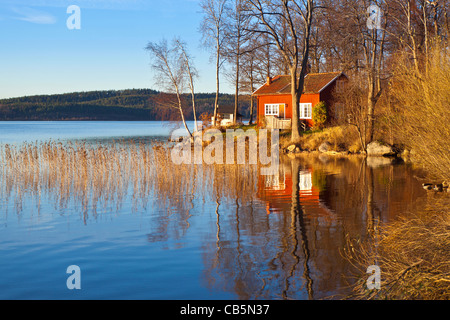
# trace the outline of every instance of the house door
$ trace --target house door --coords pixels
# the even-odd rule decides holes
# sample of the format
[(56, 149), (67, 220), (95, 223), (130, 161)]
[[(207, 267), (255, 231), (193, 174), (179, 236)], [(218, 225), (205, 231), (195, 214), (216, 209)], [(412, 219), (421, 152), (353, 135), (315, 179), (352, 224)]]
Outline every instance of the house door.
[(280, 104), (279, 107), (279, 118), (280, 118), (284, 119), (285, 117), (285, 104)]

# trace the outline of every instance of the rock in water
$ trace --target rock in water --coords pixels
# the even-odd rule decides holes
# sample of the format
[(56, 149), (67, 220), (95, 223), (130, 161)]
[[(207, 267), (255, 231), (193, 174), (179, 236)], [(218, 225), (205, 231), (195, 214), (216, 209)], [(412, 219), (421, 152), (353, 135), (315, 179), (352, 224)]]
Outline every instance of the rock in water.
[(425, 190), (429, 190), (433, 189), (433, 185), (430, 183), (423, 183), (422, 185)]
[(289, 145), (287, 148), (287, 149), (289, 152), (293, 152), (295, 150), (296, 146), (295, 144), (291, 144), (293, 145)]
[(370, 156), (393, 156), (396, 154), (395, 153), (392, 147), (386, 144), (383, 144), (377, 141), (376, 141), (369, 143), (367, 146), (367, 155)]

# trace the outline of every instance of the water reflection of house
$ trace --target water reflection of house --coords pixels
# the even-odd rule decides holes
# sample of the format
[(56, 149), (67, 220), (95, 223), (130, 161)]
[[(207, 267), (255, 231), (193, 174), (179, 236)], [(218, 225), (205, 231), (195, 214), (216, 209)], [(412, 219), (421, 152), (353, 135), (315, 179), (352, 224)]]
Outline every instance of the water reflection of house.
[[(291, 211), (293, 192), (293, 180), (290, 165), (280, 165), (280, 169), (277, 175), (259, 176), (258, 197), (266, 202), (266, 210), (267, 214), (289, 212)], [(305, 214), (309, 214), (327, 217), (333, 220), (335, 215), (333, 211), (326, 207), (320, 198), (320, 190), (319, 186), (314, 185), (314, 173), (312, 168), (304, 168), (299, 170), (298, 175), (298, 188), (300, 205), (304, 208)]]

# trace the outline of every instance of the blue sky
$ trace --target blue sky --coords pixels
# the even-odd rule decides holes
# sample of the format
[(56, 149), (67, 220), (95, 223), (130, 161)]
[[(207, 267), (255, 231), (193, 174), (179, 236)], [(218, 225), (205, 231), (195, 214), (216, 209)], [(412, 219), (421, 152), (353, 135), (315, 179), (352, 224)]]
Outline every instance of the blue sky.
[[(148, 52), (144, 49), (149, 41), (158, 41), (163, 38), (170, 40), (176, 35), (188, 43), (188, 49), (194, 57), (194, 62), (199, 72), (196, 92), (215, 92), (214, 64), (209, 62), (210, 52), (200, 46), (201, 36), (198, 30), (202, 16), (198, 0), (35, 0), (0, 0), (0, 98), (16, 97), (25, 95), (48, 94), (81, 91), (138, 88), (147, 88), (158, 89), (150, 66), (151, 60)], [(70, 15), (66, 12), (69, 5), (78, 5), (81, 10), (81, 30), (69, 30), (65, 24)], [(232, 92), (223, 80), (221, 92)]]

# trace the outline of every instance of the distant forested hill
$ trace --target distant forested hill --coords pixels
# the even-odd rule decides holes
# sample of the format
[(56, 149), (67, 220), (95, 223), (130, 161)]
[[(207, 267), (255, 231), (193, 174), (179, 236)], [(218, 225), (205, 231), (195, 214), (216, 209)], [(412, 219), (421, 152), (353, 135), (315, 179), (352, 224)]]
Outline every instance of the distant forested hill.
[[(176, 96), (148, 89), (129, 89), (127, 90), (119, 90), (78, 92), (62, 94), (30, 96), (6, 99), (0, 99), (0, 120), (123, 120), (180, 120), (179, 110), (169, 107)], [(198, 93), (196, 97), (197, 118), (204, 112), (213, 113), (215, 93)], [(185, 116), (189, 121), (193, 119), (191, 103), (189, 94), (183, 97)], [(249, 117), (249, 97), (242, 96), (239, 111), (245, 117)], [(219, 101), (219, 105), (234, 105), (234, 95), (222, 94)]]

